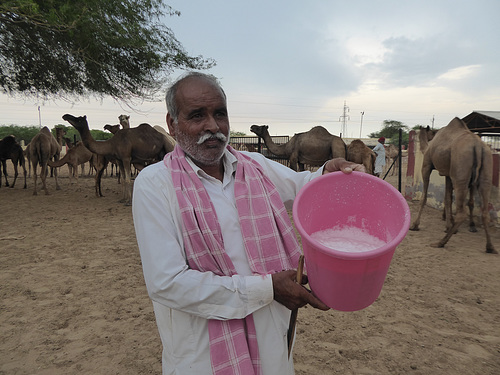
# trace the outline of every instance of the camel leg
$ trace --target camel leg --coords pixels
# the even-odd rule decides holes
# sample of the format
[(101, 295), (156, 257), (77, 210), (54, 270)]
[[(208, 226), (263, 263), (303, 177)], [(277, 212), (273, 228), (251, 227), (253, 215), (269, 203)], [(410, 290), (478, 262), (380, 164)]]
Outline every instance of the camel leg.
[[(482, 223), (484, 228), (486, 239), (486, 253), (498, 254), (492, 243), (489, 231), (489, 201), (492, 183), (491, 176), (485, 175), (487, 176), (481, 175), (479, 179), (479, 186), (477, 190), (481, 199), (481, 211)], [(492, 169), (492, 164), (484, 162), (483, 168), (487, 168)]]
[(431, 163), (425, 163), (425, 159), (422, 169), (423, 188), (422, 197), (420, 204), (419, 210), (416, 218), (413, 223), (409, 229), (413, 231), (418, 231), (419, 229), (420, 220), (422, 212), (426, 204), (427, 198), (428, 189), (430, 180), (430, 175), (432, 171), (432, 167)]
[[(61, 190), (61, 188), (58, 182), (58, 168), (56, 167), (57, 168), (52, 168), (54, 169), (54, 173), (53, 173), (55, 180), (56, 186), (56, 190)], [(59, 159), (59, 157), (55, 157), (55, 161), (58, 161)]]
[(444, 206), (443, 217), (446, 221), (446, 231), (448, 231), (452, 228), (454, 224), (454, 220), (452, 212), (452, 203), (453, 189), (453, 185), (450, 177), (446, 176), (445, 179), (445, 199)]
[[(8, 187), (9, 187), (8, 178), (7, 180), (7, 175), (6, 160), (2, 160), (1, 163), (2, 168), (3, 166), (3, 172), (5, 179), (5, 186)], [(1, 185), (1, 172), (2, 174), (1, 169), (0, 167), (0, 187)]]
[(45, 163), (41, 165), (41, 171), (40, 175), (42, 182), (42, 190), (44, 190), (46, 195), (48, 195), (50, 194), (47, 188), (46, 184), (46, 180), (48, 173), (47, 164), (45, 161)]
[(477, 230), (474, 220), (473, 212), (474, 210), (474, 197), (475, 191), (474, 187), (471, 187), (469, 193), (469, 199), (467, 205), (469, 209), (469, 231), (474, 233), (478, 231)]
[(105, 167), (103, 166), (96, 172), (95, 181), (95, 191), (96, 197), (103, 197), (104, 195), (102, 194), (101, 185), (102, 176), (105, 170)]
[(126, 204), (124, 205), (131, 205), (131, 196), (130, 192), (131, 178), (131, 165), (130, 160), (119, 160), (119, 167), (123, 182), (122, 184), (122, 199), (119, 201)]
[(467, 188), (461, 188), (457, 184), (453, 184), (458, 188), (455, 189), (456, 199), (456, 212), (454, 225), (448, 230), (444, 238), (440, 240), (437, 244), (432, 246), (439, 247), (444, 247), (453, 234), (456, 233), (460, 225), (464, 222), (467, 217), (465, 210), (465, 201), (467, 192)]
[(34, 188), (33, 195), (37, 195), (38, 194), (37, 189), (37, 163), (39, 163), (35, 160), (32, 161), (33, 172), (33, 176)]
[(295, 171), (298, 171), (298, 151), (294, 151), (290, 156), (289, 160), (290, 164), (290, 168)]
[(14, 169), (14, 180), (11, 186), (10, 187), (10, 188), (14, 188), (16, 181), (17, 181), (18, 173), (17, 161), (15, 161), (13, 165)]

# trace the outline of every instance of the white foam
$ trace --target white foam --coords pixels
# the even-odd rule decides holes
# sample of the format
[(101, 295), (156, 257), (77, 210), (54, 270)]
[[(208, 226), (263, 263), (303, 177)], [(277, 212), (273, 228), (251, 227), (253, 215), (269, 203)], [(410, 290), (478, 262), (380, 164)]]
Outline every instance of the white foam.
[(386, 242), (356, 227), (344, 227), (342, 228), (332, 228), (319, 231), (312, 233), (311, 237), (325, 246), (338, 251), (353, 252), (362, 252), (376, 249), (384, 245)]

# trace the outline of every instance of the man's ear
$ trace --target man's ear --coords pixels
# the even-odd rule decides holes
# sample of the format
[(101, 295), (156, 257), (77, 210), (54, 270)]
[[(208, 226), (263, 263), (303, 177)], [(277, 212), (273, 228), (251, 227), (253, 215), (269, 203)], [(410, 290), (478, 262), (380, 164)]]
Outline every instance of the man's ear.
[(173, 137), (175, 137), (175, 129), (173, 125), (174, 120), (173, 119), (170, 115), (171, 114), (167, 113), (166, 118), (167, 125), (169, 132), (169, 134)]

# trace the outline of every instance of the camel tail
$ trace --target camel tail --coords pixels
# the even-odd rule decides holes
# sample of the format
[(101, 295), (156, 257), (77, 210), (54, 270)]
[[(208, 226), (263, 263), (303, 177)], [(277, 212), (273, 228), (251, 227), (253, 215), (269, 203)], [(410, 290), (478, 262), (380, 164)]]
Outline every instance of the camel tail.
[(474, 156), (472, 172), (471, 179), (471, 185), (477, 185), (480, 176), (483, 163), (484, 155), (484, 151), (482, 146), (481, 148), (481, 144), (477, 143), (474, 145), (473, 152), (473, 156)]

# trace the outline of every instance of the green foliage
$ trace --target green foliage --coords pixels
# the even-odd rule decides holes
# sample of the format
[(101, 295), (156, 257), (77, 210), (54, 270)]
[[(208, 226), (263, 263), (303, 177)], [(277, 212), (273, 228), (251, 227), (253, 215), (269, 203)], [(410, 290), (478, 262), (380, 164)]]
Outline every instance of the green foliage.
[(247, 134), (243, 132), (230, 131), (230, 137), (239, 137), (246, 136)]
[(33, 96), (40, 94), (46, 97), (89, 96), (102, 97), (106, 95), (127, 102), (135, 98), (149, 99), (162, 88), (168, 76), (175, 69), (206, 69), (215, 65), (214, 60), (189, 56), (170, 28), (161, 23), (168, 16), (180, 16), (179, 12), (157, 0), (1, 0), (0, 5), (0, 85), (4, 92), (12, 95), (20, 93)]
[(382, 130), (378, 132), (371, 133), (367, 136), (370, 138), (374, 138), (385, 137), (386, 139), (390, 139), (390, 144), (398, 145), (399, 139), (399, 130), (402, 129), (402, 144), (408, 147), (409, 139), (409, 130), (410, 130), (408, 126), (399, 121), (393, 120), (384, 120), (383, 123)]
[(40, 128), (37, 126), (28, 126), (6, 125), (2, 125), (0, 128), (0, 140), (6, 136), (13, 135), (19, 143), (22, 140), (24, 140), (25, 144), (29, 143), (34, 136), (39, 132)]

